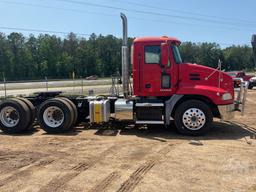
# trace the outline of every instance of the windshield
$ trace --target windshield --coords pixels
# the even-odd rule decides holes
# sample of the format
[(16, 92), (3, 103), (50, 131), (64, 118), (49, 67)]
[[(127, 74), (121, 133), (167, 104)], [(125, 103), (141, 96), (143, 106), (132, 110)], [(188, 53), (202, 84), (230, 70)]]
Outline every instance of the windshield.
[(178, 47), (179, 46), (174, 45), (170, 46), (172, 47), (172, 50), (174, 58), (176, 64), (178, 64), (182, 63), (182, 61)]

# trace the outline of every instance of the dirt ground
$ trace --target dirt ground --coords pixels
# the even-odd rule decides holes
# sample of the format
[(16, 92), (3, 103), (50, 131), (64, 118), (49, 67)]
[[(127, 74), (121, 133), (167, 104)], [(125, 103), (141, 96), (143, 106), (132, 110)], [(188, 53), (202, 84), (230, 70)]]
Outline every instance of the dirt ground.
[(0, 132), (0, 191), (53, 192), (62, 191), (73, 192), (78, 191), (101, 192), (105, 191), (128, 192), (132, 191), (136, 192), (143, 191), (153, 192), (172, 191), (211, 191), (232, 191), (236, 192), (245, 191), (256, 191), (256, 139), (252, 139), (256, 133), (256, 90), (249, 90), (246, 114), (243, 118), (238, 114), (232, 122), (227, 123), (215, 122), (209, 134), (202, 137), (187, 137), (179, 135), (175, 130), (162, 127), (137, 128), (121, 125), (110, 128), (89, 127), (88, 125), (81, 125), (72, 132), (62, 135), (50, 135), (37, 128), (33, 132), (18, 136), (5, 134)]

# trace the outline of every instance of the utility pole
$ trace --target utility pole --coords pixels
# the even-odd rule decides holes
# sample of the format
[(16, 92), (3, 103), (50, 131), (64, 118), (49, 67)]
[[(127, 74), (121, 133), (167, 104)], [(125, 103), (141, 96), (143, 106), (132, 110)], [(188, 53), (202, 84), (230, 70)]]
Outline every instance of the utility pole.
[(82, 87), (81, 92), (82, 90), (82, 96), (84, 92), (83, 77), (81, 77), (81, 84), (82, 82), (81, 87)]
[(46, 90), (48, 93), (48, 79), (46, 75), (45, 77), (45, 82)]
[(6, 80), (5, 76), (3, 77), (4, 83), (4, 87), (5, 99), (7, 98), (7, 93)]

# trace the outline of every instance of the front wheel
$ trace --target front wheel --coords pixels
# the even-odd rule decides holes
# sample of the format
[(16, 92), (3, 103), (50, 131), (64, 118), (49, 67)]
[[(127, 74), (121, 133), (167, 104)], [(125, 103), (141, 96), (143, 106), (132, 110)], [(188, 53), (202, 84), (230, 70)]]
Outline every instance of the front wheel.
[(213, 120), (213, 116), (211, 111), (208, 105), (207, 106), (204, 102), (197, 100), (188, 100), (179, 105), (175, 112), (174, 118), (175, 122), (175, 124), (179, 132), (185, 135), (194, 135), (192, 136), (202, 135), (209, 131), (211, 125)]

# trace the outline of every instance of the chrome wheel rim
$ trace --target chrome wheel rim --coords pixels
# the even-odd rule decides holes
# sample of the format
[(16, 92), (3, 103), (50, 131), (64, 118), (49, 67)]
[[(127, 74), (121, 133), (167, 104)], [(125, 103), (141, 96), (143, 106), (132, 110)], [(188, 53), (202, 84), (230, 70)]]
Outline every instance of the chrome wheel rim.
[(53, 128), (57, 128), (58, 127), (63, 123), (64, 119), (64, 114), (63, 109), (62, 111), (59, 107), (55, 106), (51, 106), (51, 107), (46, 108), (46, 110), (45, 110), (43, 115), (43, 119), (46, 125)]
[(206, 117), (203, 111), (197, 108), (191, 108), (184, 112), (182, 119), (184, 126), (188, 129), (193, 131), (201, 129), (205, 124), (206, 122)]
[(14, 107), (8, 106), (6, 107), (5, 107), (1, 110), (0, 114), (1, 122), (5, 127), (11, 128), (16, 126), (19, 122), (20, 117), (18, 112)]

